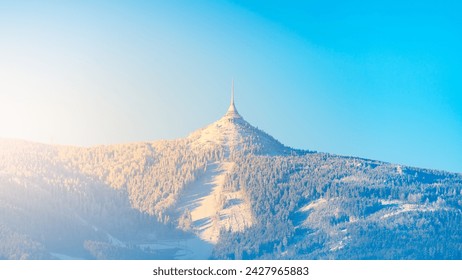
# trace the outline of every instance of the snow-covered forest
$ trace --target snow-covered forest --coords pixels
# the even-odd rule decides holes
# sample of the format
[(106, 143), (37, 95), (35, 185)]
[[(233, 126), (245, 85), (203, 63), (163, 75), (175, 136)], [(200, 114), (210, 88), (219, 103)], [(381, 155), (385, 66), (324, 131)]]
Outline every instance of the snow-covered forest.
[(462, 174), (415, 168), (371, 160), (290, 149), (262, 131), (250, 126), (232, 107), (223, 118), (183, 139), (92, 147), (88, 148), (40, 144), (16, 140), (0, 140), (0, 259), (192, 259), (196, 258), (237, 259), (462, 259)]
[(407, 167), (363, 159), (337, 156), (320, 153), (314, 153), (302, 156), (280, 157), (249, 156), (238, 163), (234, 179), (239, 187), (244, 189), (252, 202), (252, 213), (259, 217), (253, 227), (241, 233), (222, 232), (220, 241), (214, 252), (214, 257), (220, 259), (286, 258), (293, 259), (462, 259), (462, 176), (457, 174)]

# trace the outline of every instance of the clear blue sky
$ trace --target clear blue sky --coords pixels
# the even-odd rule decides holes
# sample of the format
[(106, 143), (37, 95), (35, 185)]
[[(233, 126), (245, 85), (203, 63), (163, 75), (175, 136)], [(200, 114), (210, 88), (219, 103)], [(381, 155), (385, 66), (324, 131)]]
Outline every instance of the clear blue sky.
[(285, 144), (293, 147), (375, 159), (407, 165), (462, 172), (462, 18), (462, 8), (458, 1), (140, 1), (0, 1), (0, 137), (19, 138), (48, 143), (91, 145), (179, 138), (218, 119), (227, 109), (232, 77), (235, 81), (236, 102), (239, 112), (251, 123), (266, 131)]

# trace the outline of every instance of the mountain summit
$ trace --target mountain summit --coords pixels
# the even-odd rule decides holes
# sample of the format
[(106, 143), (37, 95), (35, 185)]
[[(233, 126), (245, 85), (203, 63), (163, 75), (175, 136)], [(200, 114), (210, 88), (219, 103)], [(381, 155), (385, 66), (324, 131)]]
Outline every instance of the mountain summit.
[(245, 153), (249, 152), (253, 154), (264, 155), (283, 155), (290, 154), (292, 150), (281, 143), (270, 135), (248, 123), (237, 111), (234, 100), (234, 82), (233, 82), (231, 94), (231, 100), (229, 108), (222, 118), (204, 128), (198, 130), (190, 134), (187, 138), (192, 141), (193, 147), (205, 147), (210, 148), (217, 146), (224, 148), (227, 153), (235, 151)]
[(411, 167), (368, 159), (294, 150), (285, 146), (271, 136), (248, 123), (236, 110), (233, 87), (229, 109), (219, 120), (181, 139), (90, 147), (76, 147), (39, 144), (24, 141), (0, 140), (0, 259), (209, 259), (462, 259), (462, 174)]

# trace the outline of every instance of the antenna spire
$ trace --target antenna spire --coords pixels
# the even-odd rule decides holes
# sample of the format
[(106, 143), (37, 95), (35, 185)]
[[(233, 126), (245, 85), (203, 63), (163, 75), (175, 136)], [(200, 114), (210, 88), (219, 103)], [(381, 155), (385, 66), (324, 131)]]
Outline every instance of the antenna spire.
[(226, 116), (234, 118), (240, 118), (240, 116), (237, 111), (235, 107), (234, 100), (234, 80), (233, 78), (232, 83), (231, 96), (230, 105), (226, 114)]
[(230, 105), (234, 107), (234, 79), (232, 79), (232, 86), (231, 99), (231, 103)]

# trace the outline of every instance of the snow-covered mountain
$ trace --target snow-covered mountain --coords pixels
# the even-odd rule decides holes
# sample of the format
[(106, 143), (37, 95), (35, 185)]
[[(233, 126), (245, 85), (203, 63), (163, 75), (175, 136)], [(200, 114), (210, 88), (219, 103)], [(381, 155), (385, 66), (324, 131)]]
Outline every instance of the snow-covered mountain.
[(209, 258), (226, 259), (255, 258), (286, 259), (405, 259), (462, 259), (462, 174), (422, 169), (358, 158), (296, 150), (285, 146), (269, 135), (246, 122), (238, 112), (232, 99), (229, 109), (222, 118), (182, 139), (94, 147), (88, 148), (39, 144), (24, 141), (0, 140), (0, 258), (9, 259), (75, 258), (98, 259), (204, 259)]
[(266, 155), (286, 155), (291, 153), (291, 149), (285, 146), (271, 136), (248, 123), (238, 112), (232, 99), (229, 108), (224, 116), (217, 121), (202, 129), (197, 130), (188, 136), (187, 139), (190, 140), (193, 148), (209, 147), (214, 148), (218, 146), (226, 151), (228, 156), (230, 152), (237, 151), (249, 152), (253, 154)]

